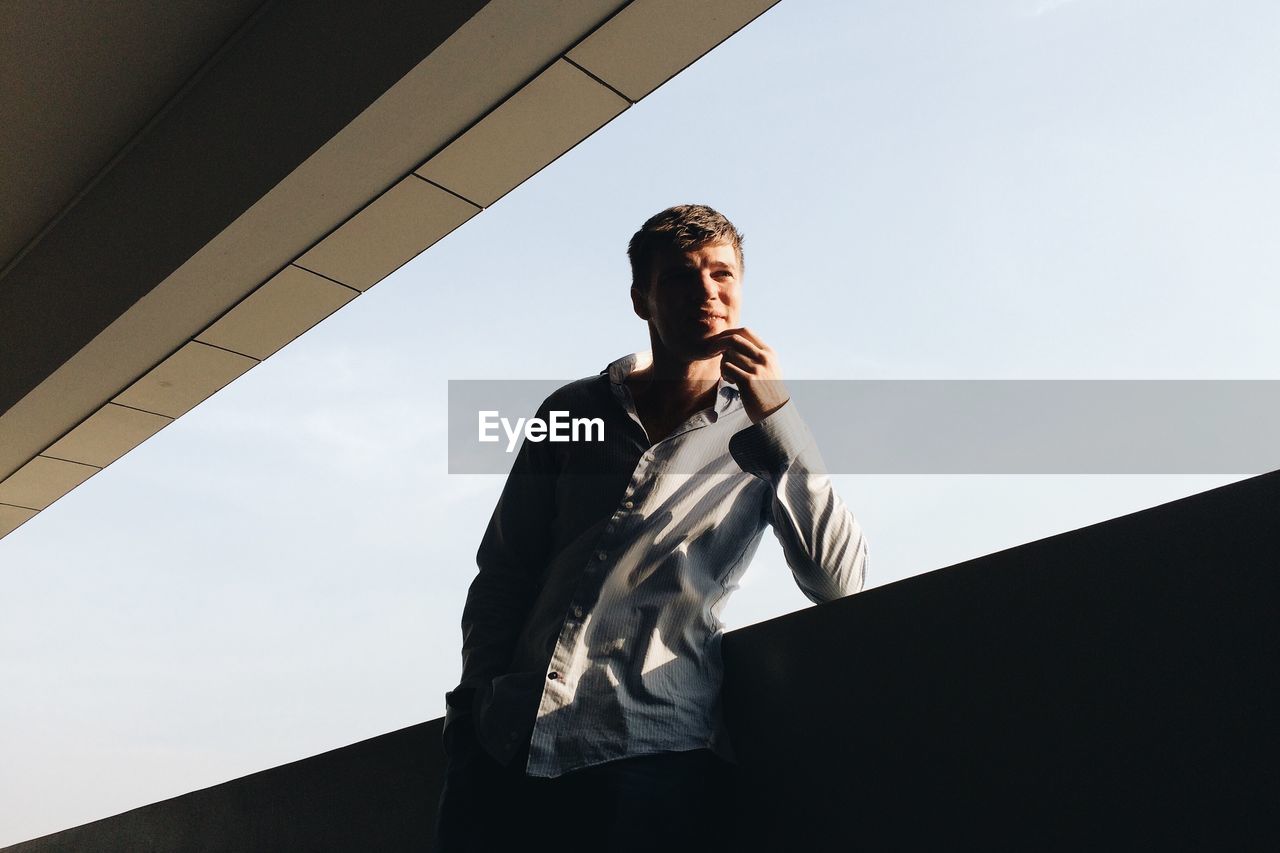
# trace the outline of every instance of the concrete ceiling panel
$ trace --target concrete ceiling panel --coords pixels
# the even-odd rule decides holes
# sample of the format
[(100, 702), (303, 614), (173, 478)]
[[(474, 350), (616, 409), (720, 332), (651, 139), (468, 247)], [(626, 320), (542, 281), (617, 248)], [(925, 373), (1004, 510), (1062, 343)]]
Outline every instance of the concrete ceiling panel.
[[(765, 0), (694, 3), (612, 0), (453, 0), (445, 4), (389, 0), (374, 17), (360, 3), (310, 4), (228, 0), (227, 9), (204, 17), (194, 0), (147, 4), (110, 21), (135, 42), (155, 33), (159, 20), (182, 23), (183, 48), (150, 59), (201, 65), (124, 145), (71, 99), (45, 97), (36, 68), (11, 82), (47, 111), (102, 135), (78, 162), (86, 168), (116, 152), (68, 204), (54, 189), (41, 203), (67, 204), (0, 274), (0, 334), (10, 358), (0, 359), (0, 489), (29, 477), (28, 466), (55, 441), (61, 458), (98, 463), (125, 452), (149, 434), (142, 424), (111, 423), (123, 405), (167, 418), (179, 416), (365, 290), (594, 132), (642, 95), (771, 5)], [(47, 65), (78, 62), (78, 42), (109, 32), (68, 8), (61, 10)], [(164, 80), (145, 86), (114, 128), (124, 135), (196, 65), (169, 62)], [(31, 55), (16, 31), (0, 38), (0, 62)], [(610, 63), (651, 62), (635, 82)], [(43, 33), (39, 10), (23, 9), (10, 11)], [(4, 155), (32, 145), (0, 133)], [(145, 84), (156, 71), (148, 66), (129, 80)], [(94, 56), (120, 73), (116, 53)], [(62, 88), (83, 102), (83, 90), (72, 82)], [(19, 222), (28, 233), (47, 212)], [(54, 152), (70, 167), (73, 150)], [(24, 520), (6, 509), (3, 524)], [(79, 75), (97, 75), (100, 62)]]
[(174, 418), (179, 417), (244, 373), (259, 362), (252, 358), (193, 341), (182, 347), (114, 398), (113, 402)]
[(37, 514), (36, 510), (2, 504), (0, 504), (0, 538), (9, 534)]
[(413, 175), (409, 175), (379, 197), (298, 259), (299, 266), (363, 291), (369, 288), (478, 213), (480, 208)]
[(357, 291), (291, 264), (270, 279), (198, 336), (196, 340), (247, 355), (260, 360), (268, 357), (357, 296)]
[(779, 0), (718, 0), (714, 3), (683, 0), (635, 0), (567, 54), (568, 58), (589, 71), (633, 101), (641, 99), (775, 4)]
[(5, 104), (5, 120), (0, 123), (0, 174), (6, 176), (1, 190), (5, 213), (0, 219), (0, 268), (6, 266), (19, 250), (57, 216), (201, 68), (261, 4), (264, 0), (130, 0), (126, 3), (64, 2), (0, 2), (0, 103)]
[(560, 59), (419, 168), (416, 173), (482, 206), (487, 207), (626, 109), (630, 103), (570, 64)]
[(43, 510), (59, 498), (82, 483), (98, 471), (98, 467), (41, 456), (37, 456), (0, 484), (0, 503), (35, 510)]
[[(0, 364), (0, 478), (15, 470), (209, 325), (266, 280), (414, 167), (563, 50), (563, 45), (516, 44), (499, 59), (477, 52), (491, 34), (468, 27), (486, 0), (423, 3), (419, 0), (386, 0), (373, 16), (364, 3), (269, 2), (147, 126), (4, 276), (0, 285), (0, 339), (7, 347)], [(490, 84), (504, 87), (477, 104), (466, 90), (431, 88), (436, 79), (415, 69), (442, 52), (464, 67), (499, 65)], [(431, 127), (431, 138), (401, 138), (388, 124), (379, 99), (403, 84), (415, 94), (421, 127)], [(76, 16), (78, 4), (22, 4), (24, 16)], [(432, 126), (443, 100), (463, 119), (455, 125)], [(575, 41), (599, 22), (595, 18), (563, 24)], [(112, 16), (142, 28), (141, 44), (156, 32), (127, 12)], [(116, 62), (146, 68), (145, 61), (112, 54)], [(75, 51), (61, 51), (61, 62), (76, 63)], [(464, 28), (470, 35), (453, 45)]]
[(48, 456), (103, 468), (122, 456), (172, 422), (172, 418), (108, 403), (54, 444), (44, 454)]

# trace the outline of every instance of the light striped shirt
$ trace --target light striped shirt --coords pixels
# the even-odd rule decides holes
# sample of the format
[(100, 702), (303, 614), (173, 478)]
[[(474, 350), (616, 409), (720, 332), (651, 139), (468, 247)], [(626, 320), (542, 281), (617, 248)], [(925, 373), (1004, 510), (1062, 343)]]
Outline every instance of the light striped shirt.
[(528, 744), (528, 775), (551, 776), (622, 757), (709, 747), (727, 755), (719, 709), (721, 610), (750, 563), (766, 525), (772, 525), (800, 590), (813, 602), (826, 602), (862, 589), (867, 547), (858, 523), (832, 489), (809, 431), (790, 402), (753, 426), (733, 385), (720, 381), (714, 406), (694, 415), (665, 439), (651, 446), (624, 380), (651, 361), (647, 352), (615, 360), (602, 374), (568, 384), (547, 397), (537, 415), (545, 420), (553, 410), (604, 421), (603, 441), (523, 443), (478, 551), (479, 569), (463, 611), (463, 687), (477, 687), (477, 732), (486, 750), (507, 764)]

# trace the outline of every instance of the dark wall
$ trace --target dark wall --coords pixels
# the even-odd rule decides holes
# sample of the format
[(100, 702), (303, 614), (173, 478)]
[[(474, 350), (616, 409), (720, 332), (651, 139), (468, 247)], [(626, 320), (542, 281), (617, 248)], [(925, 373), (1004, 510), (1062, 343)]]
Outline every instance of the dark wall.
[(440, 739), (442, 720), (434, 720), (89, 824), (5, 848), (6, 853), (62, 853), (78, 851), (97, 853), (207, 853), (214, 851), (260, 853), (386, 851), (423, 851), (429, 849), (445, 762)]
[(757, 801), (742, 814), (764, 849), (1059, 850), (1280, 850), (1280, 758), (1275, 680), (1279, 655), (1280, 473), (1256, 478), (1153, 509), (1009, 550), (735, 632), (725, 639), (730, 725)]
[[(1280, 709), (1274, 685), (1279, 657), (1280, 477), (1279, 472), (975, 560), (731, 633), (726, 639), (726, 714), (744, 770), (739, 811), (725, 821), (742, 838), (732, 850), (1280, 850)], [(7, 849), (11, 851), (389, 851), (429, 849), (443, 761), (437, 720)]]

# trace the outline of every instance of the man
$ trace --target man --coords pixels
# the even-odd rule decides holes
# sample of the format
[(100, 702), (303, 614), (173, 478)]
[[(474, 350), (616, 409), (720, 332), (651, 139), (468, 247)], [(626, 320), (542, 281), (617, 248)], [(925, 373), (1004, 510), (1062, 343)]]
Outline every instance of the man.
[(830, 487), (812, 438), (786, 394), (773, 350), (741, 323), (743, 237), (724, 216), (703, 205), (681, 205), (650, 218), (630, 242), (633, 311), (648, 324), (651, 350), (614, 361), (603, 373), (562, 387), (544, 402), (538, 417), (557, 411), (604, 420), (603, 442), (523, 443), (478, 551), (479, 569), (463, 611), (463, 678), (448, 696), (445, 741), (449, 764), (439, 816), (440, 851), (555, 848), (593, 850), (696, 849), (722, 833), (727, 745), (719, 712), (721, 609), (750, 562), (766, 524), (773, 526), (800, 590), (819, 603), (860, 590), (867, 550), (859, 525)]

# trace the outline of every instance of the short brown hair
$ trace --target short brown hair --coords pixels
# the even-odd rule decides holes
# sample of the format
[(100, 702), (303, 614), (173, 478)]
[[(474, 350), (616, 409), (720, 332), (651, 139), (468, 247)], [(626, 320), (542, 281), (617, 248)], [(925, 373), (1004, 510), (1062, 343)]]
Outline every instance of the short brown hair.
[(655, 252), (661, 249), (672, 248), (682, 252), (691, 251), (710, 244), (727, 243), (732, 245), (739, 262), (740, 274), (744, 265), (742, 248), (743, 236), (725, 216), (708, 206), (697, 204), (686, 204), (671, 207), (649, 218), (630, 240), (628, 252), (632, 270), (632, 287), (642, 291), (648, 290), (650, 265)]

